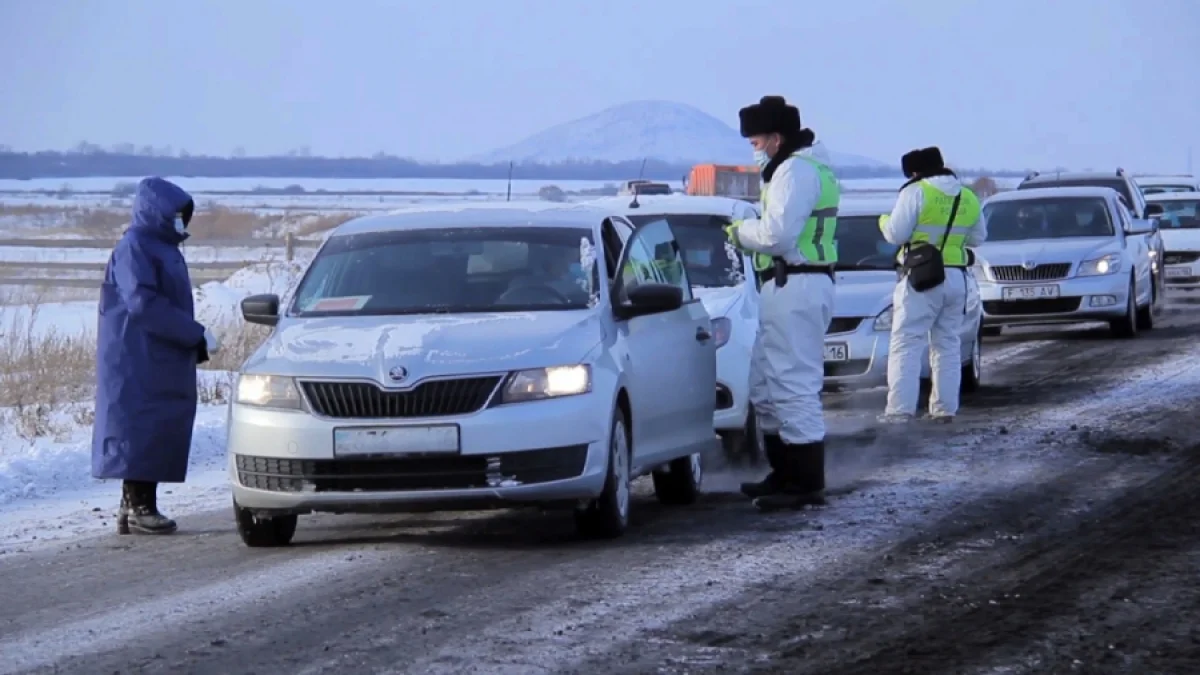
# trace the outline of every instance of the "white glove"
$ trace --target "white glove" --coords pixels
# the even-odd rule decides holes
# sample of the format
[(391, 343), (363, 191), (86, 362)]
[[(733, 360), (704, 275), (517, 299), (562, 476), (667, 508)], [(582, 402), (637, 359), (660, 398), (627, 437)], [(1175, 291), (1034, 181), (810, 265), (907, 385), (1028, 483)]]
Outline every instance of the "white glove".
[(221, 345), (219, 339), (207, 328), (204, 329), (204, 339), (207, 352), (211, 355), (215, 354), (220, 351)]

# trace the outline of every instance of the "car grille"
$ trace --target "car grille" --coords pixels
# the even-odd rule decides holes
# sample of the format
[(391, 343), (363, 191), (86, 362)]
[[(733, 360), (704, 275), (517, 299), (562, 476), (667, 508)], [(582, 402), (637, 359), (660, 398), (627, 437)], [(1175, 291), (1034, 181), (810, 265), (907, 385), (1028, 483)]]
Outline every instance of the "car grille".
[(1051, 263), (1036, 266), (1032, 269), (1026, 269), (1022, 266), (1016, 265), (1007, 265), (991, 266), (991, 275), (996, 281), (1005, 282), (1040, 281), (1065, 279), (1069, 273), (1070, 263)]
[(1188, 264), (1200, 260), (1200, 252), (1166, 252), (1164, 256), (1164, 263), (1168, 265), (1183, 264)]
[(1059, 297), (1061, 298), (1015, 301), (984, 301), (983, 305), (986, 313), (995, 316), (1050, 314), (1073, 312), (1079, 308), (1082, 298), (1078, 297)]
[(433, 456), (375, 459), (343, 459), (321, 460), (276, 458), (235, 455), (239, 483), (248, 488), (278, 492), (367, 492), (464, 489), (496, 487), (514, 483), (525, 485), (573, 478), (582, 474), (587, 458), (587, 444), (575, 445), (493, 455), (471, 455)]
[(852, 359), (852, 360), (841, 362), (828, 362), (824, 363), (824, 377), (847, 377), (863, 375), (867, 372), (870, 366), (870, 359)]
[(429, 380), (408, 391), (385, 391), (374, 383), (317, 381), (302, 382), (302, 388), (315, 413), (325, 417), (362, 419), (432, 417), (459, 415), (477, 411), (485, 405), (502, 378), (497, 376)]
[(852, 332), (857, 329), (864, 319), (863, 317), (837, 317), (832, 319), (828, 328), (826, 334), (835, 334)]

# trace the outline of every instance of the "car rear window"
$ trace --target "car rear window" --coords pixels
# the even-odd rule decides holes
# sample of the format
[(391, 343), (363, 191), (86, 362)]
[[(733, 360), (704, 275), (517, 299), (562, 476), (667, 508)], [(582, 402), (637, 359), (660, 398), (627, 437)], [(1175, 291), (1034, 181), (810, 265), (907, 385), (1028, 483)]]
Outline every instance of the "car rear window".
[(406, 314), (535, 311), (587, 308), (595, 299), (593, 292), (597, 285), (592, 234), (588, 229), (544, 227), (489, 227), (432, 229), (333, 236), (319, 251), (299, 285), (292, 307), (293, 316), (401, 315)]
[(1093, 197), (1052, 197), (1048, 198), (1012, 200), (988, 203), (983, 211), (986, 220), (988, 242), (1113, 236), (1114, 228), (1106, 200)]

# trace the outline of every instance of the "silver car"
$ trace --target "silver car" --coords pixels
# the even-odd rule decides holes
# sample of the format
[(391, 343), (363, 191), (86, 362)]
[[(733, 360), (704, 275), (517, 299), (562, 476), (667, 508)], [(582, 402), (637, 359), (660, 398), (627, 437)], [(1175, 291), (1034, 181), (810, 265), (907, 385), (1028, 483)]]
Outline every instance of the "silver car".
[(1129, 338), (1153, 326), (1155, 309), (1160, 299), (1154, 276), (1154, 260), (1145, 234), (1155, 231), (1154, 221), (1134, 219), (1113, 189), (1106, 187), (1060, 187), (1027, 189), (999, 194), (987, 199), (982, 209), (988, 226), (988, 240), (977, 249), (985, 326), (998, 330), (1001, 326), (1107, 321), (1116, 335)]
[(501, 208), (484, 206), (418, 210), (356, 219), (337, 228), (319, 249), (289, 301), (272, 295), (247, 298), (241, 307), (246, 321), (275, 327), (270, 337), (243, 365), (229, 410), (228, 460), (238, 531), (249, 546), (285, 546), (295, 533), (298, 513), (469, 509), (534, 505), (572, 507), (582, 534), (617, 537), (628, 526), (631, 480), (651, 472), (659, 500), (678, 505), (696, 500), (702, 477), (700, 453), (713, 443), (715, 348), (709, 315), (693, 294), (677, 243), (664, 220), (637, 229), (599, 209), (583, 207)]
[[(839, 208), (837, 232), (838, 262), (836, 269), (834, 316), (825, 339), (825, 383), (828, 388), (862, 388), (886, 385), (887, 364), (892, 316), (892, 299), (897, 280), (895, 258), (898, 248), (884, 240), (879, 227), (880, 215), (891, 212), (894, 201), (846, 200)], [(973, 392), (979, 388), (982, 378), (981, 349), (981, 314), (979, 289), (972, 270), (966, 274), (968, 289), (966, 315), (961, 335), (963, 356), (961, 388), (963, 392)], [(922, 378), (930, 378), (929, 350), (926, 346), (922, 360)]]

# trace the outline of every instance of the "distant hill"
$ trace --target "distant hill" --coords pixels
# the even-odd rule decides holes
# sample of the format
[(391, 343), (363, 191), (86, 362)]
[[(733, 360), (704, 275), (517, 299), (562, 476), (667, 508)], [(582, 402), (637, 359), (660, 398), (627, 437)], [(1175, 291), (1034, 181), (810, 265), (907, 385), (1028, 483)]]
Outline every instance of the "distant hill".
[[(689, 105), (665, 101), (637, 101), (611, 107), (594, 114), (554, 126), (517, 143), (467, 160), (482, 163), (505, 163), (512, 161), (523, 163), (551, 164), (573, 161), (625, 162), (647, 158), (675, 165), (685, 165), (708, 162), (735, 164), (750, 163), (751, 150), (738, 131), (719, 119)], [(878, 169), (895, 168), (888, 164), (868, 157), (838, 151), (833, 145), (826, 143), (835, 166)]]

